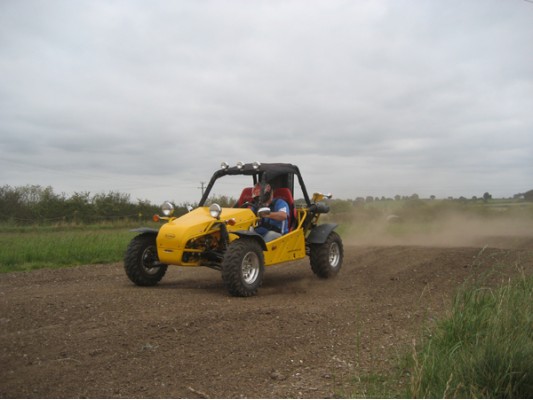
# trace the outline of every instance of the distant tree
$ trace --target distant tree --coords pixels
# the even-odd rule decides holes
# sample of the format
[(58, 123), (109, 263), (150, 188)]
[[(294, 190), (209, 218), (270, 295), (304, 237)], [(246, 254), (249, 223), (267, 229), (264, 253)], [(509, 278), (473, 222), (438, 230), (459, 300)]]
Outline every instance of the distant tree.
[(374, 201), (374, 197), (372, 196), (367, 196), (365, 200), (365, 201), (369, 203)]
[(17, 218), (24, 212), (25, 206), (23, 203), (21, 191), (8, 185), (3, 185), (5, 186), (0, 187), (0, 219), (4, 221)]
[(45, 188), (41, 188), (39, 195), (39, 199), (37, 203), (34, 207), (37, 214), (39, 218), (47, 220), (57, 219), (61, 219), (64, 215), (64, 205), (66, 200), (64, 194), (61, 195), (54, 193), (53, 188), (49, 186)]
[(153, 214), (159, 211), (159, 207), (153, 205), (147, 200), (139, 200), (135, 203), (131, 202), (129, 195), (117, 192), (102, 193), (91, 196), (90, 192), (76, 192), (68, 198), (64, 193), (56, 194), (50, 186), (44, 187), (37, 185), (28, 185), (19, 187), (0, 186), (0, 221), (14, 223), (52, 223), (61, 222), (90, 223), (103, 220), (150, 218)]
[(216, 203), (220, 205), (222, 207), (232, 207), (237, 203), (237, 199), (234, 198), (230, 196), (222, 195), (214, 195), (214, 196), (209, 199), (208, 198), (208, 203)]
[(487, 202), (492, 199), (492, 195), (490, 193), (486, 192), (483, 195), (483, 199), (486, 203)]
[(435, 200), (436, 198), (436, 196), (435, 195), (431, 195), (430, 198), (430, 200)]
[(527, 201), (533, 201), (533, 190), (530, 190), (528, 191), (523, 194), (524, 199)]
[(135, 214), (135, 206), (130, 201), (130, 194), (121, 193), (116, 191), (111, 191), (107, 193), (100, 193), (93, 196), (92, 201), (95, 212), (99, 217), (123, 217), (130, 216)]
[(352, 209), (352, 204), (351, 202), (346, 200), (335, 199), (328, 202), (330, 209), (332, 213), (346, 213), (351, 211)]
[(395, 201), (400, 201), (401, 200), (401, 196), (399, 195), (395, 195), (394, 198)]
[(70, 198), (66, 200), (65, 205), (65, 213), (70, 216), (73, 222), (78, 223), (81, 221), (85, 221), (91, 218), (94, 213), (93, 206), (91, 202), (90, 192), (87, 191), (83, 192), (75, 192)]

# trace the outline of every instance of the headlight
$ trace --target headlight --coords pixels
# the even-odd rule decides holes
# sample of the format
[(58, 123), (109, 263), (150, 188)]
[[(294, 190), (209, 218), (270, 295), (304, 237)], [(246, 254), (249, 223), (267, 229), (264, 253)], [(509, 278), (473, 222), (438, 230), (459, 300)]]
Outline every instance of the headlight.
[(163, 215), (167, 216), (167, 217), (172, 215), (174, 211), (174, 207), (173, 204), (167, 201), (162, 204), (161, 208)]
[(222, 162), (220, 167), (222, 168), (220, 169), (227, 169), (229, 168), (229, 164), (226, 162)]
[(222, 211), (222, 208), (217, 204), (215, 203), (211, 205), (209, 209), (210, 215), (214, 218), (219, 219)]
[(237, 162), (236, 166), (238, 169), (242, 169), (244, 167), (244, 163), (240, 161), (238, 162)]

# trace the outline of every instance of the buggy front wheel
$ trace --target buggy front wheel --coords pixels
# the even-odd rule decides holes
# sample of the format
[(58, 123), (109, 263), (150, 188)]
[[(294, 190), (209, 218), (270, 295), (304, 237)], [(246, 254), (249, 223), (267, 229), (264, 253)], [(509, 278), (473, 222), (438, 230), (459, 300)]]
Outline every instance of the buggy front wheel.
[(262, 249), (257, 240), (246, 238), (242, 238), (234, 241), (229, 245), (222, 263), (222, 278), (227, 289), (234, 296), (248, 297), (256, 294), (262, 283), (264, 271), (264, 259)]
[(124, 267), (127, 275), (130, 280), (137, 285), (142, 286), (152, 286), (157, 284), (163, 277), (167, 270), (167, 265), (159, 263), (157, 252), (155, 235), (151, 234), (142, 234), (133, 238), (128, 247), (124, 259)]

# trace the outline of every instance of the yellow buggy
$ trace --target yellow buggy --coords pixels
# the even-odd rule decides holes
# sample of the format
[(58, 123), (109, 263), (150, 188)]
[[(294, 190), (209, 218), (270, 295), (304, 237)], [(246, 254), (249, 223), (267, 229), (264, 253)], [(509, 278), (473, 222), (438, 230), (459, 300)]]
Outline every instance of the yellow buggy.
[[(130, 280), (138, 286), (155, 286), (164, 276), (169, 265), (192, 267), (204, 266), (221, 271), (222, 279), (230, 294), (237, 296), (251, 296), (256, 294), (262, 282), (265, 267), (286, 262), (294, 261), (309, 256), (312, 271), (320, 278), (329, 278), (335, 276), (341, 268), (343, 260), (343, 246), (341, 238), (334, 230), (337, 225), (329, 223), (318, 224), (320, 215), (329, 212), (329, 207), (321, 201), (332, 196), (316, 193), (310, 198), (297, 165), (282, 163), (263, 164), (255, 163), (240, 163), (232, 167), (225, 163), (213, 175), (197, 207), (181, 217), (173, 217), (174, 208), (171, 203), (165, 202), (162, 207), (163, 216), (158, 217), (164, 223), (159, 229), (141, 228), (133, 230), (141, 234), (133, 238), (127, 249), (124, 260), (125, 271)], [(254, 229), (260, 220), (252, 206), (257, 199), (252, 198), (252, 188), (259, 182), (263, 187), (270, 183), (275, 198), (282, 198), (289, 205), (289, 233), (267, 243)], [(232, 207), (222, 207), (215, 203), (207, 205), (214, 186), (230, 176), (243, 176), (247, 184), (240, 189), (240, 197)], [(295, 182), (299, 185), (300, 193), (303, 199), (301, 204), (294, 204)]]

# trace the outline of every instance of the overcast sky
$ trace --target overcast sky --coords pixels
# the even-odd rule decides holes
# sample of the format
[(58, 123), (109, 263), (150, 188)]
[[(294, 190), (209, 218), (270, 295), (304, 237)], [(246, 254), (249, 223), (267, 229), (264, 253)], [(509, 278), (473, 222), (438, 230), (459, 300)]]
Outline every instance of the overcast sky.
[(480, 196), (487, 191), (497, 198), (533, 190), (533, 0), (326, 0), (320, 1), (188, 0), (144, 1), (122, 0), (0, 0), (0, 185), (21, 186), (31, 184), (53, 187), (56, 193), (117, 191), (131, 194), (131, 199), (198, 201), (201, 182), (206, 182), (223, 161), (291, 162), (299, 166), (309, 191), (331, 192), (338, 198), (419, 194), (423, 197)]

